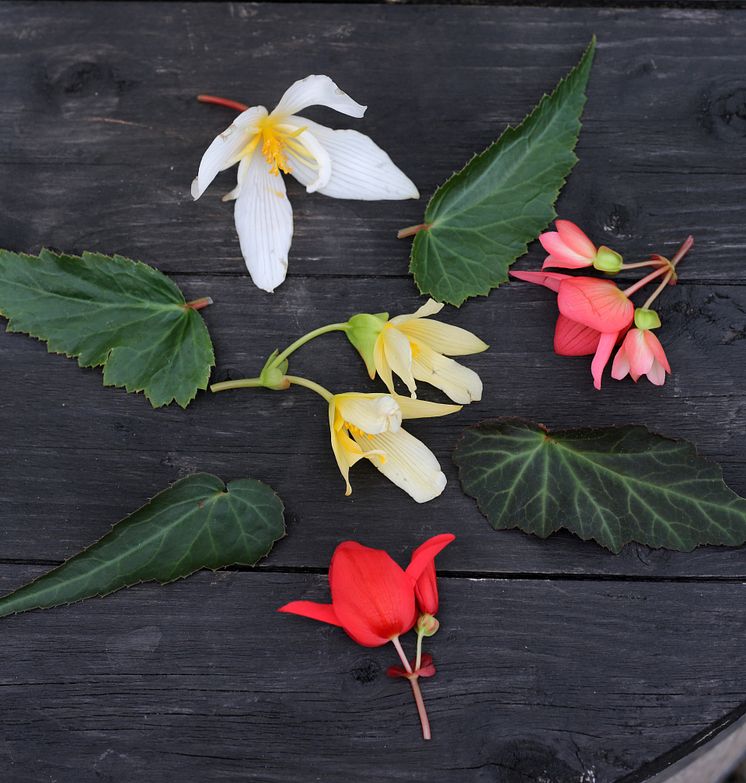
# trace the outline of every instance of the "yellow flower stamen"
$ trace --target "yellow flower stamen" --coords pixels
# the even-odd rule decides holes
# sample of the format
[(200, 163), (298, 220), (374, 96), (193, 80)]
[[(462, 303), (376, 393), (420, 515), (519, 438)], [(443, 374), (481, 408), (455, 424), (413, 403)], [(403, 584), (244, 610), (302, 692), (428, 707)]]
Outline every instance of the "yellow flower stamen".
[(270, 173), (278, 177), (281, 171), (289, 175), (292, 171), (285, 152), (288, 148), (300, 157), (300, 152), (306, 150), (294, 139), (304, 131), (304, 127), (288, 130), (286, 126), (280, 126), (271, 117), (267, 117), (260, 124), (257, 139), (261, 138), (262, 142), (261, 150), (270, 168)]

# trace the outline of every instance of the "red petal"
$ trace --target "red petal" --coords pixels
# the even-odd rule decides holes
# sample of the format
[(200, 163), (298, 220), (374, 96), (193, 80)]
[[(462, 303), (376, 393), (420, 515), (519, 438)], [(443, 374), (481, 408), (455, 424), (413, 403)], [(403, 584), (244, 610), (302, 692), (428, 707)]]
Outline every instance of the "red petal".
[(595, 278), (583, 277), (562, 280), (558, 294), (558, 306), (562, 314), (573, 320), (602, 332), (618, 332), (628, 327), (634, 316), (634, 305), (629, 299), (613, 282)]
[(646, 333), (646, 340), (655, 358), (663, 367), (666, 372), (670, 374), (671, 371), (669, 363), (664, 349), (656, 335), (652, 332), (648, 330)]
[(417, 581), (428, 565), (433, 563), (434, 558), (449, 544), (455, 539), (455, 535), (447, 533), (432, 537), (419, 546), (412, 554), (410, 562), (406, 570), (407, 575)]
[(577, 225), (570, 221), (564, 220), (556, 220), (555, 224), (560, 237), (565, 244), (577, 253), (587, 258), (592, 259), (595, 257), (597, 250), (595, 246), (587, 236)]
[(557, 266), (564, 266), (572, 268), (581, 268), (590, 266), (595, 252), (595, 248), (589, 256), (579, 253), (572, 249), (561, 237), (559, 233), (555, 232), (545, 232), (538, 237), (543, 247), (550, 255), (554, 259), (560, 262)]
[(557, 354), (563, 356), (580, 356), (594, 354), (597, 348), (600, 336), (600, 332), (570, 319), (560, 313), (557, 322), (554, 337), (554, 349)]
[(612, 351), (616, 343), (618, 336), (617, 332), (611, 333), (602, 333), (600, 336), (598, 347), (591, 365), (591, 370), (594, 381), (595, 388), (601, 390), (601, 382), (604, 369), (609, 360)]
[(277, 611), (287, 613), (295, 614), (322, 622), (341, 627), (341, 623), (337, 617), (334, 609), (331, 604), (323, 604), (315, 602), (302, 600), (291, 602), (279, 608)]
[(354, 542), (344, 542), (337, 547), (333, 556), (329, 574), (330, 585), (334, 610), (343, 628), (355, 641), (364, 646), (380, 646), (412, 628), (416, 619), (414, 582), (386, 552), (366, 547)]
[(559, 290), (560, 283), (564, 280), (572, 277), (563, 273), (540, 272), (518, 271), (510, 271), (509, 273), (512, 277), (532, 283), (544, 286), (556, 292)]

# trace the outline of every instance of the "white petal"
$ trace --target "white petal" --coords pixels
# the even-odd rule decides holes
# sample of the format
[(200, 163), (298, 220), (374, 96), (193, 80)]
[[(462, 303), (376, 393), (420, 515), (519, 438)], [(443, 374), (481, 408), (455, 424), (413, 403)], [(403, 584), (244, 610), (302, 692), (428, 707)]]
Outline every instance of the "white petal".
[(378, 146), (369, 137), (354, 130), (334, 130), (304, 118), (294, 116), (291, 121), (308, 129), (322, 145), (330, 156), (332, 169), (329, 182), (318, 191), (330, 197), (363, 200), (396, 200), (412, 198), (419, 198), (419, 192), (414, 184), (392, 161), (388, 154)]
[(446, 395), (456, 403), (463, 404), (481, 400), (483, 387), (481, 380), (476, 372), (441, 354), (434, 351), (422, 344), (418, 344), (419, 349), (413, 361), (413, 375), (419, 380), (424, 381), (443, 391)]
[(356, 102), (340, 89), (327, 75), (311, 75), (292, 84), (284, 94), (272, 113), (273, 117), (287, 117), (314, 105), (321, 105), (326, 106), (346, 115), (359, 118), (363, 116), (367, 107)]
[(238, 166), (237, 184), (236, 187), (222, 197), (221, 201), (226, 202), (237, 199), (241, 192), (242, 184), (245, 180), (247, 171), (251, 160), (251, 156), (248, 156), (241, 159)]
[(309, 193), (314, 192), (324, 187), (328, 184), (332, 171), (331, 159), (328, 153), (312, 133), (303, 126), (293, 122), (288, 122), (279, 127), (301, 132), (287, 140), (284, 149), (290, 168), (290, 173), (304, 185)]
[(396, 432), (388, 432), (368, 437), (355, 438), (364, 450), (374, 449), (383, 451), (386, 458), (374, 457), (370, 460), (381, 473), (406, 492), (419, 504), (433, 499), (441, 494), (446, 485), (446, 479), (435, 456), (423, 443), (401, 428)]
[(285, 280), (288, 261), (288, 255), (293, 233), (293, 220), (292, 209), (286, 195), (285, 185), (282, 177), (271, 173), (265, 158), (259, 153), (255, 153), (248, 164), (238, 198), (235, 203), (235, 220), (243, 256), (253, 281), (259, 288), (271, 292)]
[(214, 139), (202, 157), (197, 176), (192, 184), (191, 192), (195, 200), (200, 197), (219, 172), (229, 167), (237, 162), (237, 157), (257, 133), (257, 123), (267, 115), (266, 109), (260, 105), (248, 109), (238, 116), (228, 128)]

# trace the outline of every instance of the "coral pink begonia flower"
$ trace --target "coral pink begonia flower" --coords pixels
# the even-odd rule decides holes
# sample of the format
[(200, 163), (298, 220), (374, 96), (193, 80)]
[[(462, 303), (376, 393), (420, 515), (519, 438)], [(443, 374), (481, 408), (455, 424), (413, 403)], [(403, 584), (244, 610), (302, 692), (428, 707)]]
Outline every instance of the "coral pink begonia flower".
[(367, 547), (352, 541), (343, 542), (334, 551), (329, 570), (329, 580), (332, 604), (323, 604), (310, 601), (293, 601), (281, 607), (279, 611), (299, 615), (341, 627), (358, 644), (368, 647), (380, 646), (394, 640), (413, 627), (418, 615), (415, 596), (416, 585), (425, 570), (433, 566), (434, 557), (456, 537), (451, 534), (442, 534), (428, 540), (414, 552), (407, 568), (403, 569), (384, 551)]
[(648, 329), (633, 328), (628, 331), (622, 344), (613, 361), (611, 374), (614, 379), (621, 381), (628, 373), (636, 383), (642, 375), (647, 376), (648, 380), (656, 386), (664, 385), (666, 373), (672, 372), (662, 345), (654, 333)]
[(545, 232), (539, 236), (539, 240), (543, 247), (549, 254), (545, 260), (542, 268), (555, 267), (576, 269), (585, 268), (593, 266), (605, 272), (616, 273), (622, 268), (622, 257), (616, 252), (605, 246), (597, 248), (582, 230), (569, 220), (556, 220), (555, 225), (557, 230)]
[(565, 274), (544, 272), (510, 272), (513, 277), (544, 286), (557, 293), (557, 302), (560, 312), (554, 339), (555, 351), (560, 355), (581, 355), (594, 354), (591, 369), (595, 388), (600, 389), (603, 371), (619, 338), (630, 326), (634, 317), (634, 306), (630, 299), (611, 281), (587, 277), (573, 277)]

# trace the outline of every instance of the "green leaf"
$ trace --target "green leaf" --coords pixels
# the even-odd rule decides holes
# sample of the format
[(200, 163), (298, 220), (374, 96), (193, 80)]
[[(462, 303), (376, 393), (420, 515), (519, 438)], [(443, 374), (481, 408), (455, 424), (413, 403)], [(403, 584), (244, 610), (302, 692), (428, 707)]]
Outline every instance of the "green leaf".
[(552, 94), (544, 97), (519, 126), (507, 128), (500, 138), (439, 187), (427, 205), (423, 222), (428, 228), (416, 232), (411, 253), (410, 270), (420, 291), (439, 301), (459, 306), (469, 297), (484, 295), (508, 279), (508, 267), (527, 251), (527, 247), (556, 215), (554, 205), (566, 178), (577, 161), (574, 149), (581, 126), (580, 119), (586, 98), (585, 93), (595, 49), (595, 36), (577, 66), (559, 83)]
[(464, 491), (475, 498), (481, 511), (496, 529), (518, 528), (543, 538), (563, 527), (585, 540), (592, 539), (616, 553), (631, 541), (687, 552), (702, 544), (739, 546), (746, 541), (746, 501), (724, 485), (720, 467), (698, 455), (694, 446), (687, 441), (669, 439), (638, 426), (564, 430), (550, 433), (543, 426), (514, 419), (500, 419), (481, 423), (466, 430), (453, 455)]
[(202, 568), (215, 569), (234, 564), (253, 565), (270, 551), (274, 543), (285, 534), (282, 502), (270, 487), (256, 480), (240, 479), (226, 483), (211, 474), (194, 474), (179, 481), (155, 497), (147, 504), (115, 525), (106, 536), (52, 571), (0, 599), (0, 617), (29, 610), (64, 605), (95, 596), (104, 596), (122, 588), (146, 581), (156, 581), (162, 584), (185, 577)]
[(46, 342), (49, 351), (77, 358), (81, 367), (104, 366), (104, 385), (123, 387), (129, 392), (143, 391), (154, 408), (175, 401), (185, 408), (200, 389), (206, 389), (214, 359), (212, 344), (206, 327), (199, 313), (187, 304), (179, 288), (156, 268), (121, 257), (86, 253), (81, 257), (57, 254), (45, 249), (36, 257), (0, 250), (0, 314), (8, 318), (7, 332), (22, 332)]

